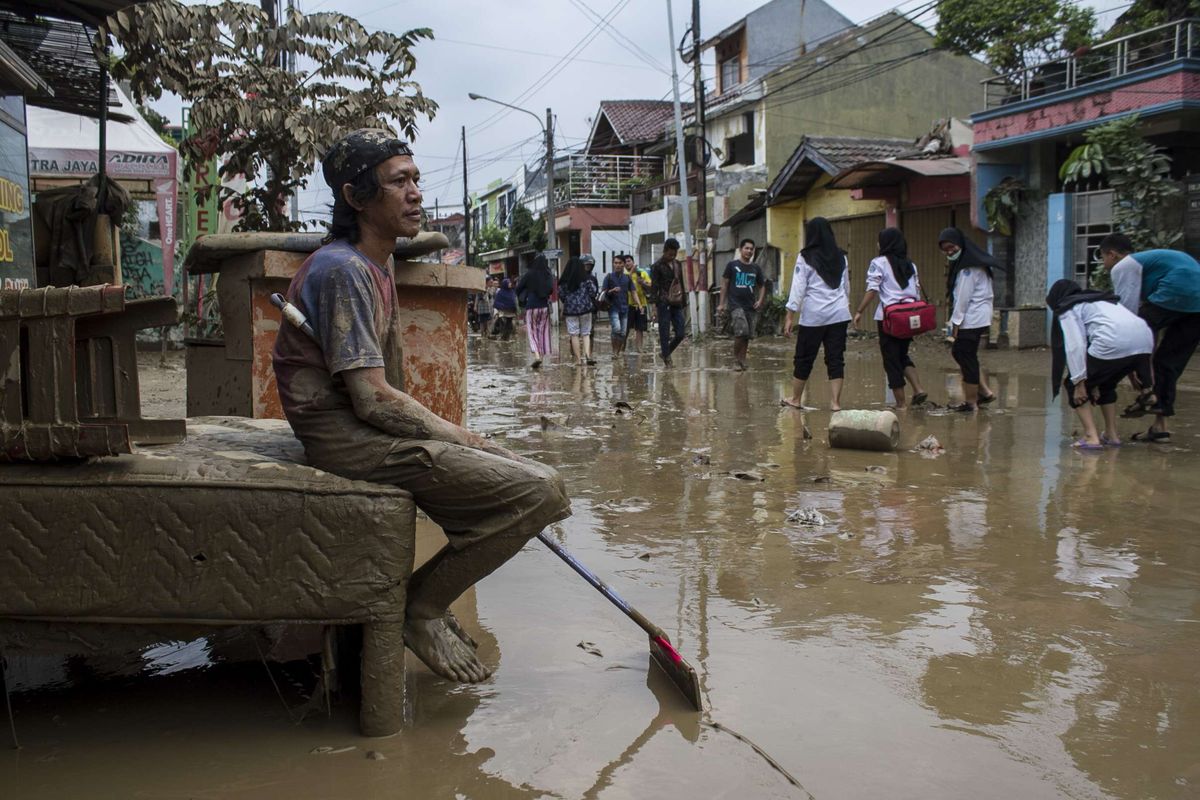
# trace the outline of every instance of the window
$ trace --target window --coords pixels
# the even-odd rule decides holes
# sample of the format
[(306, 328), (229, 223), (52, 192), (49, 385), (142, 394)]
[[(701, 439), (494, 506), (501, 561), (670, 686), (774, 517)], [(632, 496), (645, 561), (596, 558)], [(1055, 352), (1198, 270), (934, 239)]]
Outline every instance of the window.
[(497, 197), (497, 213), (496, 222), (497, 226), (504, 228), (508, 227), (509, 223), (509, 218), (508, 195), (502, 194)]
[(742, 61), (744, 30), (733, 34), (716, 45), (716, 54), (718, 85), (717, 90), (718, 94), (724, 94), (743, 82)]
[(737, 164), (744, 165), (755, 165), (754, 112), (746, 112), (743, 116), (743, 133), (727, 138), (725, 143), (726, 159), (722, 166)]
[(488, 226), (488, 204), (486, 201), (480, 203), (479, 210), (479, 230)]
[(722, 94), (741, 83), (740, 77), (741, 73), (740, 57), (736, 53), (733, 57), (720, 63), (719, 67), (720, 73), (720, 82)]
[(509, 190), (506, 196), (507, 212), (506, 216), (505, 227), (511, 227), (512, 221), (512, 215), (517, 205), (517, 193), (515, 188)]

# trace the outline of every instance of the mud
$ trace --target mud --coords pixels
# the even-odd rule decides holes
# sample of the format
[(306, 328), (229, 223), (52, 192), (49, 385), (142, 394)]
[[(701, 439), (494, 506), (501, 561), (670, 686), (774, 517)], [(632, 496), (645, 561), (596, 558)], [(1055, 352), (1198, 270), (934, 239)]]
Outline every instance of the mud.
[[(558, 465), (573, 497), (574, 514), (551, 533), (660, 627), (699, 671), (708, 713), (701, 722), (648, 665), (646, 636), (535, 541), (454, 607), (495, 675), (478, 686), (452, 686), (409, 659), (414, 727), (396, 738), (369, 741), (356, 736), (354, 708), (346, 703), (294, 723), (260, 664), (226, 665), (206, 641), (165, 643), (116, 665), (69, 660), (18, 663), (9, 675), (23, 751), (0, 751), (0, 781), (5, 799), (80, 796), (213, 797), (755, 797), (1190, 798), (1200, 794), (1200, 589), (1200, 546), (1196, 538), (1200, 397), (1197, 364), (1183, 381), (1173, 443), (1081, 454), (1068, 447), (1075, 421), (1064, 404), (1050, 401), (1046, 353), (982, 352), (1000, 401), (975, 415), (941, 413), (960, 394), (949, 353), (937, 342), (921, 342), (912, 352), (935, 407), (901, 414), (901, 444), (892, 454), (830, 449), (825, 440), (829, 411), (794, 412), (777, 405), (790, 389), (790, 341), (761, 339), (751, 343), (749, 372), (733, 372), (727, 343), (678, 349), (672, 370), (661, 369), (650, 350), (613, 364), (603, 343), (594, 369), (556, 366), (557, 354), (532, 373), (523, 340), (506, 343), (470, 340), (470, 425), (516, 451)], [(882, 370), (872, 340), (851, 343), (843, 407), (883, 408)], [(303, 666), (271, 667), (285, 702), (299, 707), (312, 680)], [(828, 387), (818, 367), (804, 403), (827, 408)], [(424, 525), (419, 558), (443, 541)], [(1123, 435), (1146, 427), (1145, 421), (1122, 421)], [(943, 453), (922, 446), (931, 435)]]

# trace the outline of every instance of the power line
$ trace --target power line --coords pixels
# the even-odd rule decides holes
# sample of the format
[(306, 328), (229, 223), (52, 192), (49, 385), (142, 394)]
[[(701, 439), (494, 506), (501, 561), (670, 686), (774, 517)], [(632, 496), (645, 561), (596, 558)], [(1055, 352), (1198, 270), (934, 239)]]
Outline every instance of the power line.
[(657, 60), (632, 40), (621, 38), (615, 27), (604, 21), (599, 14), (592, 9), (582, 0), (570, 0), (572, 4), (590, 19), (602, 25), (606, 34), (621, 47), (632, 50), (634, 55), (646, 64), (663, 74), (670, 76), (670, 71)]

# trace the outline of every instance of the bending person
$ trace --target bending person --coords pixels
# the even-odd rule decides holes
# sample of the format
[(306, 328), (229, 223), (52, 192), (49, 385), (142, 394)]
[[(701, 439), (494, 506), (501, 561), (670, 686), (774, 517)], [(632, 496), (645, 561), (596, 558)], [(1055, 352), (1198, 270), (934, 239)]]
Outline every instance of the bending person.
[(1166, 420), (1174, 415), (1177, 383), (1200, 341), (1200, 264), (1188, 254), (1176, 250), (1160, 249), (1135, 252), (1129, 237), (1113, 233), (1102, 240), (1099, 249), (1104, 267), (1110, 270), (1114, 289), (1122, 305), (1145, 319), (1158, 338), (1153, 357), (1154, 390), (1157, 400), (1155, 404), (1136, 403), (1125, 411), (1128, 416), (1139, 416), (1147, 411), (1155, 414), (1155, 421), (1146, 432), (1134, 435), (1133, 439), (1167, 443), (1171, 439)]
[[(1061, 383), (1067, 390), (1067, 400), (1076, 413), (1084, 429), (1084, 437), (1072, 445), (1080, 449), (1097, 450), (1105, 446), (1120, 446), (1121, 442), (1116, 426), (1116, 388), (1121, 380), (1132, 374), (1143, 387), (1152, 383), (1151, 358), (1154, 342), (1153, 334), (1146, 322), (1120, 304), (1118, 296), (1111, 292), (1085, 291), (1074, 281), (1061, 279), (1052, 286), (1046, 298), (1047, 305), (1054, 314), (1052, 329), (1052, 394), (1057, 397)], [(1100, 407), (1105, 427), (1103, 433), (1098, 433), (1089, 403)]]
[(843, 383), (847, 329), (851, 316), (849, 306), (849, 272), (847, 256), (838, 246), (830, 223), (824, 217), (815, 217), (805, 227), (805, 247), (797, 257), (788, 300), (786, 304), (785, 333), (791, 335), (795, 315), (800, 314), (794, 360), (792, 396), (781, 400), (781, 404), (797, 409), (802, 408), (802, 396), (819, 349), (824, 346), (824, 358), (831, 391), (831, 411), (840, 410)]
[(544, 527), (571, 514), (562, 480), (554, 469), (518, 456), (479, 435), (437, 416), (404, 391), (400, 320), (392, 254), (397, 237), (412, 237), (420, 230), (422, 194), (418, 186), (419, 172), (407, 144), (380, 130), (358, 130), (337, 141), (321, 159), (325, 180), (334, 192), (333, 220), (324, 245), (307, 259), (290, 283), (287, 298), (305, 314), (316, 333), (316, 343), (293, 325), (280, 326), (272, 359), (283, 409), (312, 466), (349, 478), (395, 485), (411, 493), (417, 506), (445, 531), (449, 543), (412, 574), (408, 587), (404, 638), (407, 645), (433, 672), (452, 680), (476, 683), (492, 672), (476, 656), (474, 644), (449, 611), (450, 604), (474, 584), (507, 561)]
[(539, 254), (519, 281), (516, 287), (516, 293), (525, 309), (528, 344), (533, 358), (531, 368), (536, 369), (540, 368), (543, 360), (551, 351), (550, 314), (550, 299), (554, 292), (555, 279), (544, 254)]
[(915, 301), (921, 297), (920, 282), (916, 265), (908, 258), (906, 242), (902, 233), (896, 228), (885, 228), (878, 236), (879, 256), (870, 262), (866, 280), (866, 292), (853, 318), (854, 327), (861, 330), (861, 315), (870, 305), (878, 300), (874, 315), (879, 335), (879, 344), (889, 389), (893, 392), (897, 411), (907, 408), (905, 388), (906, 382), (912, 385), (913, 392), (912, 405), (919, 405), (928, 398), (923, 389), (914, 363), (909, 355), (911, 339), (894, 337), (884, 332), (883, 321), (884, 307), (897, 303)]
[(993, 308), (993, 287), (994, 269), (1000, 265), (996, 259), (970, 240), (957, 228), (946, 228), (939, 234), (939, 246), (950, 262), (947, 279), (947, 297), (952, 300), (951, 335), (953, 342), (951, 353), (961, 371), (964, 402), (951, 408), (956, 411), (973, 412), (980, 404), (991, 403), (996, 397), (987, 384), (978, 356), (980, 340), (990, 330)]

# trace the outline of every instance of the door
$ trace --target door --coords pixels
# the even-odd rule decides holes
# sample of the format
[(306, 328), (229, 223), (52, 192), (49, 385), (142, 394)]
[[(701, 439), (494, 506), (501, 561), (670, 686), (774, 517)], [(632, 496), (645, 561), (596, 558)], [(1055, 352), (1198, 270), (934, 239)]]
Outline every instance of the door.
[(841, 248), (847, 252), (850, 271), (850, 307), (852, 311), (857, 308), (865, 292), (866, 271), (871, 260), (878, 255), (878, 234), (886, 225), (885, 214), (868, 215), (830, 220), (836, 241)]
[(962, 204), (954, 206), (942, 206), (900, 212), (901, 228), (907, 241), (909, 257), (917, 266), (923, 288), (929, 301), (937, 306), (937, 319), (940, 326), (945, 324), (950, 314), (950, 303), (946, 297), (947, 259), (940, 249), (938, 239), (942, 230), (948, 227), (958, 227), (967, 238), (987, 250), (987, 234), (971, 226), (969, 205)]

